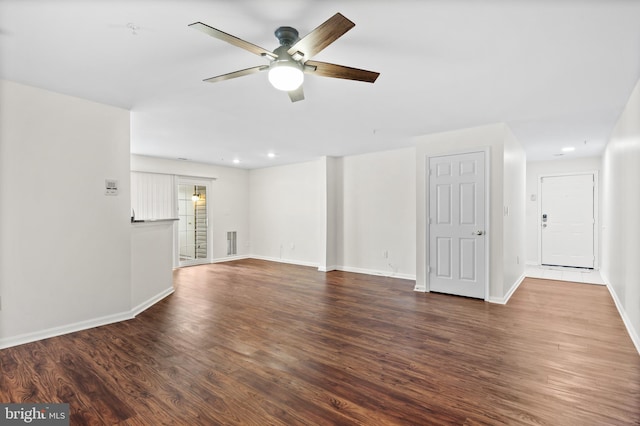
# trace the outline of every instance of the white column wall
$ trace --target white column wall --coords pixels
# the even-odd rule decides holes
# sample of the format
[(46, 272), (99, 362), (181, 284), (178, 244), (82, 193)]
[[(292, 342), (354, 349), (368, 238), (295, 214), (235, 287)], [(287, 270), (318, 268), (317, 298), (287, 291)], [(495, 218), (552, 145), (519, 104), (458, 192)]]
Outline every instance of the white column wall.
[(640, 352), (640, 192), (639, 188), (640, 180), (640, 82), (637, 83), (623, 112), (616, 125), (603, 155), (602, 168), (603, 172), (602, 217), (602, 259), (601, 274), (614, 298), (636, 347)]
[(505, 301), (515, 289), (524, 278), (525, 268), (525, 233), (526, 209), (525, 205), (526, 181), (526, 155), (524, 150), (509, 128), (505, 125), (505, 132), (503, 162), (503, 191), (504, 195), (503, 204), (503, 227), (505, 231), (503, 235), (503, 268), (504, 272), (503, 283), (503, 301)]
[[(110, 322), (131, 308), (130, 267), (131, 263), (129, 168), (129, 111), (6, 81), (0, 81), (0, 220), (0, 347), (32, 340), (86, 325)], [(118, 179), (118, 196), (105, 196), (105, 179)]]

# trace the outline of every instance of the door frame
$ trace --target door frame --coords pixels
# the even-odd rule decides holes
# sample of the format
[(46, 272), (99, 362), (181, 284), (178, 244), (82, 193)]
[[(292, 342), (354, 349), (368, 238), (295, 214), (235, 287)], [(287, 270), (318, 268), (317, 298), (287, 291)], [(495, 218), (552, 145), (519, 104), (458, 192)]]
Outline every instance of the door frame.
[(425, 232), (426, 236), (425, 241), (425, 255), (426, 266), (425, 273), (425, 292), (430, 292), (430, 276), (431, 272), (430, 257), (430, 243), (431, 241), (429, 216), (430, 210), (430, 159), (439, 157), (476, 153), (480, 152), (484, 153), (485, 165), (484, 185), (485, 189), (485, 227), (484, 225), (485, 235), (484, 241), (485, 247), (485, 290), (484, 301), (490, 301), (490, 283), (491, 247), (491, 220), (490, 211), (491, 189), (490, 185), (491, 181), (491, 148), (488, 146), (475, 149), (451, 151), (425, 156), (425, 200), (426, 206), (425, 213)]
[(542, 224), (541, 220), (542, 214), (542, 179), (546, 177), (559, 177), (566, 176), (589, 175), (593, 175), (594, 188), (593, 195), (594, 224), (593, 227), (593, 243), (594, 265), (593, 270), (599, 270), (599, 209), (599, 183), (598, 170), (591, 171), (542, 174), (537, 176), (537, 191), (538, 195), (537, 200), (537, 243), (538, 247), (537, 256), (538, 254), (537, 266), (542, 266)]
[[(208, 178), (202, 178), (187, 176), (181, 176), (177, 175), (175, 179), (176, 206), (179, 206), (179, 185), (190, 185), (205, 186), (207, 195), (206, 202), (207, 234), (207, 257), (203, 259), (197, 259), (189, 261), (181, 261), (180, 256), (179, 221), (175, 221), (174, 234), (174, 264), (178, 267), (182, 267), (198, 265), (212, 263), (213, 256), (212, 251), (212, 247), (213, 235), (211, 227), (211, 209), (210, 201), (211, 197), (212, 181)], [(178, 210), (175, 215), (179, 217)]]

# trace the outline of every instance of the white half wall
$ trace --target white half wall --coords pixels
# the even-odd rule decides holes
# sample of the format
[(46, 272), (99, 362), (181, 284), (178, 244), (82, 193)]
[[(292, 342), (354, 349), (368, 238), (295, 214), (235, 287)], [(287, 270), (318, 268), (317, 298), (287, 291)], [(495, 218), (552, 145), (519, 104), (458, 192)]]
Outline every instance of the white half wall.
[(173, 293), (173, 275), (172, 271), (173, 261), (173, 221), (158, 221), (156, 222), (131, 223), (131, 298), (132, 314), (136, 315), (166, 296)]
[[(528, 162), (526, 176), (526, 264), (540, 265), (539, 252), (539, 228), (540, 224), (538, 208), (539, 198), (539, 180), (540, 176), (590, 172), (600, 172), (602, 157), (586, 157), (588, 158), (565, 159), (561, 159), (550, 161)], [(599, 193), (600, 195), (602, 187), (600, 185)], [(597, 208), (601, 209), (601, 202)], [(531, 200), (533, 195), (536, 200)], [(601, 185), (601, 179), (599, 181)]]
[[(85, 324), (100, 317), (103, 322), (131, 309), (130, 267), (131, 263), (129, 169), (129, 111), (6, 81), (0, 81), (0, 219), (0, 347), (24, 340), (33, 340), (32, 336), (75, 324)], [(105, 196), (105, 179), (118, 179), (118, 195)]]
[(640, 207), (640, 191), (638, 186), (640, 182), (640, 83), (639, 81), (614, 129), (603, 156), (602, 167), (603, 172), (602, 211), (602, 254), (601, 275), (611, 292), (636, 348), (640, 351)]

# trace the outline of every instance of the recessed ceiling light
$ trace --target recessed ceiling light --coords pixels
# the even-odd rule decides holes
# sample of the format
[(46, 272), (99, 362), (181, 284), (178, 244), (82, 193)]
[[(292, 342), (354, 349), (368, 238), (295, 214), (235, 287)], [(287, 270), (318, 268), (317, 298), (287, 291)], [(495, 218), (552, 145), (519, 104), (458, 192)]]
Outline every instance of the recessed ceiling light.
[(275, 158), (276, 156), (276, 154), (272, 152), (270, 152), (267, 154), (269, 158)]
[(138, 34), (138, 30), (140, 30), (140, 28), (139, 26), (135, 24), (130, 22), (125, 26), (132, 31), (131, 35), (136, 35)]
[(234, 159), (233, 162), (235, 164), (239, 164), (240, 162), (240, 160), (238, 159)]
[(563, 149), (562, 147), (562, 152), (570, 152), (575, 151), (575, 147), (564, 147)]

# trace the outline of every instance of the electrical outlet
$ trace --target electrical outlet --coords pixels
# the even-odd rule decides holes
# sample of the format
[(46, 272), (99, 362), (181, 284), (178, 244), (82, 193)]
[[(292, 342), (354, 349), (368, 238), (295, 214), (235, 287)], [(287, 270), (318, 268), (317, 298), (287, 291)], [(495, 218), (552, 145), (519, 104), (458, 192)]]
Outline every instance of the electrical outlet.
[(383, 251), (383, 258), (387, 259), (389, 257), (389, 253), (388, 250), (384, 250), (386, 251)]
[(516, 256), (516, 264), (520, 264), (519, 256)]

